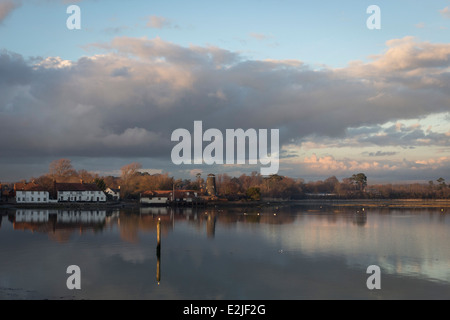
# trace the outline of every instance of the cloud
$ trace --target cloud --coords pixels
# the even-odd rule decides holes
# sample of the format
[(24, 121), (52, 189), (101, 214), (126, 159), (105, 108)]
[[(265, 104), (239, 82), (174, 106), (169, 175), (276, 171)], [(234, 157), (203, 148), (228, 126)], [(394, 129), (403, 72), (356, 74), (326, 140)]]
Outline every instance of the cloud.
[(445, 7), (444, 9), (440, 10), (439, 11), (441, 15), (445, 18), (450, 19), (450, 7)]
[(389, 152), (377, 151), (376, 153), (372, 152), (371, 152), (367, 154), (371, 157), (381, 157), (392, 156), (398, 154), (398, 152)]
[[(300, 143), (301, 149), (308, 150), (339, 148), (349, 147), (353, 148), (378, 147), (397, 147), (410, 149), (418, 147), (447, 147), (450, 143), (450, 132), (440, 132), (434, 131), (432, 127), (418, 123), (410, 124), (407, 125), (402, 122), (398, 121), (395, 123), (388, 123), (371, 126), (364, 126), (356, 128), (348, 128), (344, 136), (340, 137), (334, 137), (311, 135), (305, 137), (301, 139)], [(377, 151), (376, 153), (372, 152), (364, 152), (363, 154), (373, 157), (388, 156), (394, 156), (396, 152)], [(438, 115), (445, 118), (445, 114)]]
[(329, 176), (334, 175), (344, 177), (348, 177), (357, 172), (363, 172), (372, 179), (383, 179), (390, 180), (398, 178), (417, 180), (421, 179), (425, 180), (431, 177), (443, 175), (450, 169), (450, 157), (446, 156), (433, 158), (429, 158), (424, 160), (409, 160), (405, 159), (401, 160), (380, 159), (376, 161), (367, 161), (359, 159), (344, 158), (338, 159), (330, 155), (319, 156), (314, 154), (301, 160), (294, 162), (305, 174), (312, 176)]
[(140, 169), (139, 172), (143, 173), (147, 173), (151, 175), (159, 174), (163, 174), (163, 170), (161, 169)]
[(264, 40), (271, 39), (274, 37), (272, 36), (260, 33), (250, 33), (249, 35), (250, 37), (255, 39), (258, 40)]
[(193, 170), (189, 170), (189, 176), (192, 177), (192, 178), (197, 176), (197, 174), (203, 175), (202, 174), (204, 173), (203, 170), (199, 169), (191, 169)]
[(415, 25), (417, 27), (415, 28), (422, 29), (426, 27), (424, 26), (426, 26), (424, 22), (421, 22)]
[(400, 39), (393, 39), (386, 42), (387, 49), (383, 54), (371, 56), (372, 61), (366, 64), (354, 62), (347, 71), (351, 72), (355, 75), (363, 74), (375, 76), (380, 76), (387, 71), (387, 75), (407, 77), (424, 75), (426, 73), (432, 73), (441, 69), (449, 66), (450, 58), (450, 43), (437, 44), (428, 42), (418, 42), (414, 37), (408, 36)]
[(173, 25), (170, 20), (164, 17), (158, 16), (153, 16), (155, 15), (148, 17), (148, 19), (146, 25), (147, 27), (152, 28), (161, 29), (165, 28), (169, 28), (173, 27)]
[[(372, 58), (369, 63), (353, 62), (341, 69), (323, 68), (317, 71), (300, 61), (267, 61), (249, 60), (238, 53), (212, 46), (182, 46), (155, 38), (116, 37), (109, 42), (92, 44), (86, 48), (98, 52), (74, 61), (66, 61), (58, 57), (51, 57), (27, 59), (17, 54), (4, 51), (0, 53), (0, 135), (9, 137), (9, 142), (2, 147), (2, 153), (8, 157), (47, 157), (70, 156), (85, 157), (158, 158), (170, 163), (170, 154), (173, 144), (170, 139), (172, 131), (181, 127), (192, 131), (194, 121), (203, 120), (204, 129), (215, 128), (221, 130), (237, 128), (280, 129), (281, 145), (304, 141), (324, 145), (405, 146), (435, 145), (446, 147), (449, 143), (449, 135), (417, 126), (395, 124), (400, 119), (413, 119), (447, 111), (450, 104), (450, 45), (420, 42), (410, 37), (388, 41), (385, 52)], [(340, 170), (373, 168), (377, 162), (352, 162), (326, 158), (309, 158), (308, 166), (326, 166)]]
[(2, 0), (2, 2), (0, 2), (0, 26), (6, 18), (17, 8), (21, 5), (19, 2), (10, 0)]
[(346, 159), (337, 160), (332, 156), (318, 157), (314, 154), (312, 157), (304, 159), (304, 163), (308, 165), (310, 169), (311, 168), (318, 170), (322, 170), (340, 172), (344, 171), (347, 172), (351, 172), (366, 171), (370, 172), (374, 170), (394, 170), (398, 169), (398, 166), (390, 161), (386, 161), (382, 162), (378, 161), (367, 161), (351, 159), (345, 158)]

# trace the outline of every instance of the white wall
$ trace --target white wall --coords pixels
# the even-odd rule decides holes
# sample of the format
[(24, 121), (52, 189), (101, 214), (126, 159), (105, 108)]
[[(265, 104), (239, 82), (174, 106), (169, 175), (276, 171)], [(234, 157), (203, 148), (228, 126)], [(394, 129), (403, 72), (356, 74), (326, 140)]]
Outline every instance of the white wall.
[(170, 198), (164, 197), (155, 197), (151, 198), (147, 197), (144, 197), (140, 199), (140, 202), (144, 204), (166, 204), (169, 199)]
[(39, 203), (48, 203), (49, 201), (49, 192), (45, 191), (16, 191), (16, 202), (19, 203), (34, 203), (38, 204)]
[(69, 202), (98, 202), (96, 201), (105, 202), (106, 200), (106, 195), (101, 191), (58, 191), (58, 201)]

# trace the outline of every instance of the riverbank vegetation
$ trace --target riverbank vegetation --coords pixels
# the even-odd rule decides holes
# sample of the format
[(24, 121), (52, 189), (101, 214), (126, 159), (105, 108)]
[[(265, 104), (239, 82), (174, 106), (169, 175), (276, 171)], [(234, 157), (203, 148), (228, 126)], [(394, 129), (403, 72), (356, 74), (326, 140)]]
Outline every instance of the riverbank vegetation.
[[(256, 201), (265, 199), (270, 200), (335, 199), (450, 199), (450, 185), (441, 177), (435, 178), (426, 183), (370, 184), (369, 178), (363, 173), (356, 173), (350, 177), (339, 180), (336, 176), (317, 181), (306, 181), (300, 178), (293, 178), (279, 175), (263, 176), (255, 171), (249, 175), (244, 174), (235, 178), (227, 174), (217, 174), (215, 180), (218, 197), (229, 200), (251, 200)], [(191, 179), (178, 179), (167, 174), (152, 174), (141, 171), (142, 166), (138, 163), (131, 163), (121, 168), (120, 176), (104, 176), (84, 170), (75, 170), (69, 159), (60, 159), (50, 163), (49, 172), (41, 176), (32, 178), (29, 181), (51, 188), (53, 181), (62, 182), (77, 182), (96, 183), (103, 191), (107, 188), (120, 188), (121, 198), (131, 200), (139, 198), (140, 193), (149, 190), (171, 190), (175, 187), (176, 189), (205, 191), (206, 182), (200, 173)]]

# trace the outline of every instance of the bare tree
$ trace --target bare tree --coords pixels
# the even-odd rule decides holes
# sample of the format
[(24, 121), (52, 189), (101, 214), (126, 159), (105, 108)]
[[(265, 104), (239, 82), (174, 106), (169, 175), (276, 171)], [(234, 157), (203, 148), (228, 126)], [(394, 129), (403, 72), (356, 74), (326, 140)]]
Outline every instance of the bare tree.
[(140, 163), (134, 162), (121, 167), (121, 192), (124, 194), (120, 195), (124, 198), (130, 195), (136, 189), (138, 182), (138, 173), (142, 166)]
[(53, 179), (59, 182), (63, 182), (66, 181), (75, 175), (76, 175), (76, 171), (73, 167), (70, 159), (66, 159), (62, 158), (64, 159), (59, 159), (54, 161), (50, 163), (49, 168), (49, 176)]

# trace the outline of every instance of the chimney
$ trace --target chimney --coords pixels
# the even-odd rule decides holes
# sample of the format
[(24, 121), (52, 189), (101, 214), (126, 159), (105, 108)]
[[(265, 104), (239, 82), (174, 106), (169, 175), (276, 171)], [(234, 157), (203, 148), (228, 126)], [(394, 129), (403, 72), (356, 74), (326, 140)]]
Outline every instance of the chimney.
[(53, 193), (52, 195), (53, 199), (58, 199), (57, 190), (56, 181), (54, 178), (53, 183), (53, 188), (52, 193)]

